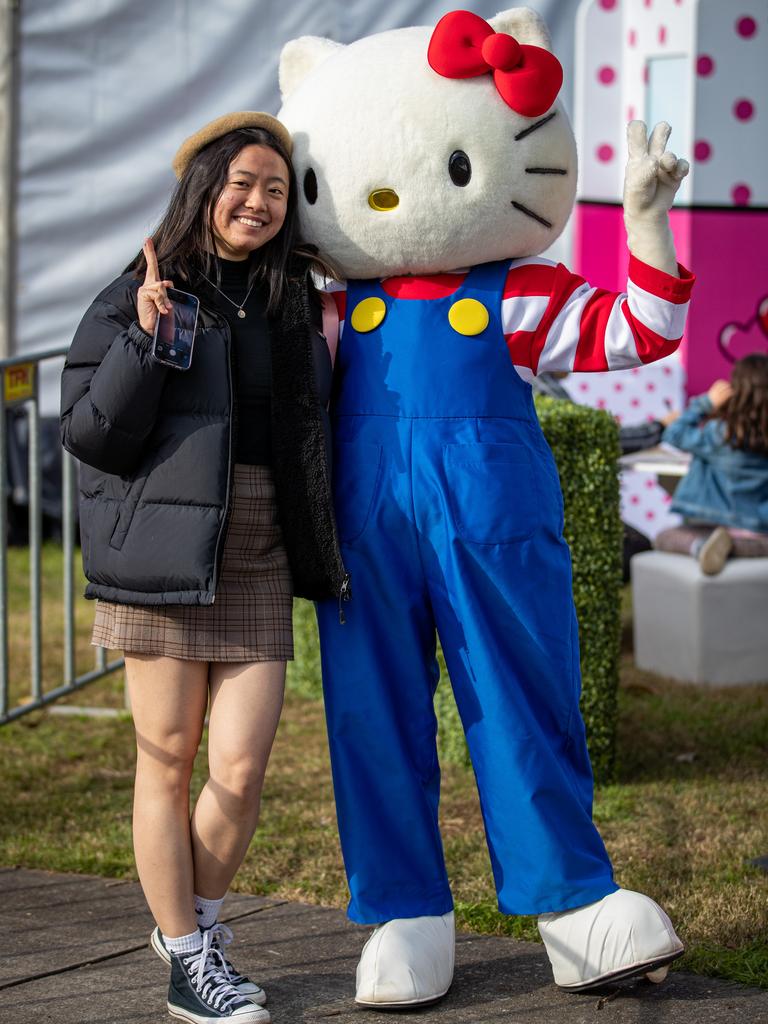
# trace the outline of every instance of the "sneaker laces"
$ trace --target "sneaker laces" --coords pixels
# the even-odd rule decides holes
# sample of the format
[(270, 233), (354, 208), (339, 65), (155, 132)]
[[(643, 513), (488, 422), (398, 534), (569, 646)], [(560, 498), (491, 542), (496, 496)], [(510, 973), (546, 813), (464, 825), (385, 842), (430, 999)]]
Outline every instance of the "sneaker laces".
[(245, 976), (239, 973), (226, 955), (226, 947), (232, 943), (234, 937), (231, 929), (226, 925), (220, 922), (216, 922), (208, 931), (211, 937), (211, 947), (217, 951), (221, 958), (224, 972), (231, 984), (236, 984), (242, 981), (246, 980)]
[(213, 944), (210, 932), (204, 932), (202, 950), (182, 958), (189, 969), (189, 975), (195, 986), (196, 991), (204, 1001), (217, 1010), (228, 1011), (234, 1002), (240, 1002), (242, 998), (230, 981), (225, 959), (219, 949)]

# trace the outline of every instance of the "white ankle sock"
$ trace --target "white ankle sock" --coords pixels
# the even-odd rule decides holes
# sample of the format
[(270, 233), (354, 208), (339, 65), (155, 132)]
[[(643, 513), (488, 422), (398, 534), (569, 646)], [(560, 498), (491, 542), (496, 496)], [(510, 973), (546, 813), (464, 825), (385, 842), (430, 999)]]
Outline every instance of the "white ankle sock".
[(196, 913), (199, 927), (205, 929), (212, 927), (217, 922), (219, 913), (225, 897), (218, 899), (205, 899), (195, 894), (194, 899)]
[(169, 937), (163, 934), (162, 937), (166, 948), (177, 955), (196, 952), (202, 949), (202, 936), (199, 930), (197, 930), (191, 934), (178, 937)]

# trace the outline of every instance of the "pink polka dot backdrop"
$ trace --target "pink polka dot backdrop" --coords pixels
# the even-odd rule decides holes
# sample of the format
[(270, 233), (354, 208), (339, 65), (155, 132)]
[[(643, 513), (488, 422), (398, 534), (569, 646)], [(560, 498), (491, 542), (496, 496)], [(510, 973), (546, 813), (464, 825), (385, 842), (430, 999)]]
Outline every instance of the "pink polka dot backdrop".
[(755, 19), (749, 15), (745, 17), (740, 17), (736, 23), (736, 32), (743, 38), (751, 38), (757, 33), (757, 23)]
[(742, 183), (736, 183), (731, 190), (731, 196), (735, 205), (738, 206), (747, 206), (751, 199), (752, 193), (749, 185)]
[(696, 139), (706, 140), (712, 148), (707, 160), (697, 158), (691, 174), (691, 198), (694, 204), (705, 206), (767, 207), (768, 200), (768, 131), (762, 98), (768, 94), (768, 61), (765, 48), (768, 41), (768, 0), (736, 0), (726, 3), (707, 2), (698, 4), (694, 36), (691, 42), (696, 74), (692, 75), (693, 125)]
[[(574, 373), (564, 380), (563, 384), (576, 402), (607, 410), (615, 416), (620, 425), (632, 425), (663, 417), (670, 409), (679, 408), (684, 401), (683, 370), (678, 358), (673, 356), (654, 364), (636, 369), (607, 373)], [(622, 519), (651, 538), (659, 531), (679, 522), (680, 517), (669, 511), (669, 496), (652, 474), (633, 472), (622, 472), (620, 481), (621, 493)]]
[(695, 160), (702, 162), (710, 159), (712, 152), (712, 146), (707, 140), (698, 140), (694, 146), (694, 156)]
[(602, 162), (608, 162), (614, 160), (615, 152), (613, 146), (609, 144), (602, 144), (597, 149), (597, 158)]
[[(577, 21), (577, 60), (576, 129), (582, 161), (580, 172), (580, 196), (589, 200), (620, 201), (626, 147), (624, 137), (626, 114), (631, 109), (636, 118), (648, 118), (654, 84), (649, 69), (668, 59), (684, 60), (673, 92), (680, 94), (668, 103), (675, 119), (669, 148), (692, 161), (692, 170), (679, 192), (676, 204), (768, 208), (768, 131), (762, 98), (768, 94), (768, 0), (650, 0), (619, 0), (608, 4), (598, 0), (581, 0)], [(654, 110), (664, 111), (664, 95), (654, 97)]]
[(579, 148), (579, 168), (581, 193), (593, 200), (609, 200), (621, 192), (626, 147), (624, 113), (627, 103), (622, 99), (624, 87), (624, 70), (622, 63), (623, 2), (619, 0), (594, 0), (589, 5), (581, 5), (576, 23), (577, 53), (581, 55), (576, 90), (582, 89), (589, 98), (588, 105), (576, 102), (574, 122)]
[[(599, 0), (581, 0), (577, 20), (575, 129), (580, 156), (580, 179), (574, 220), (574, 268), (595, 286), (621, 291), (626, 288), (627, 249), (621, 207), (626, 148), (625, 137), (627, 119), (666, 119), (673, 125), (669, 148), (690, 161), (691, 170), (678, 193), (670, 218), (679, 261), (698, 276), (679, 357), (682, 370), (681, 385), (689, 396), (705, 390), (714, 379), (730, 375), (734, 348), (722, 340), (735, 330), (741, 340), (757, 338), (757, 345), (768, 345), (768, 327), (758, 329), (758, 307), (768, 294), (765, 247), (768, 230), (768, 131), (766, 108), (768, 93), (768, 0), (623, 0), (607, 5)], [(643, 410), (646, 395), (610, 387), (600, 394), (590, 387), (581, 398), (606, 405), (628, 397), (629, 413)]]
[(713, 58), (707, 54), (702, 54), (697, 59), (696, 69), (699, 76), (706, 77), (712, 74), (715, 69), (715, 64)]

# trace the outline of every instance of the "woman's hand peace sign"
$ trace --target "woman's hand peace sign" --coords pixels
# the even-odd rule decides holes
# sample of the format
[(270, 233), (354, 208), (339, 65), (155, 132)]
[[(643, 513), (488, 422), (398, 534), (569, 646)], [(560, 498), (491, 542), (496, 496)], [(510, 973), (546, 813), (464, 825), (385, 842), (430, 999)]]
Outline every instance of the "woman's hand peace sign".
[(148, 335), (154, 335), (155, 328), (158, 315), (166, 314), (171, 311), (172, 307), (167, 295), (166, 288), (173, 288), (173, 282), (169, 280), (161, 280), (157, 258), (152, 239), (147, 237), (143, 246), (143, 251), (147, 266), (144, 282), (137, 292), (137, 308), (138, 320), (141, 327)]

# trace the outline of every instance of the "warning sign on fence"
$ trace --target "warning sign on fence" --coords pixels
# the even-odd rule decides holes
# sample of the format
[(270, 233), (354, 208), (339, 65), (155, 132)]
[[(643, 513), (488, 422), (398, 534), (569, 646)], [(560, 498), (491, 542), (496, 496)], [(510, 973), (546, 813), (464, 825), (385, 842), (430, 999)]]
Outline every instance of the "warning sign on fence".
[(36, 364), (31, 362), (6, 367), (4, 373), (4, 392), (6, 404), (13, 404), (31, 399), (35, 396), (36, 380)]

